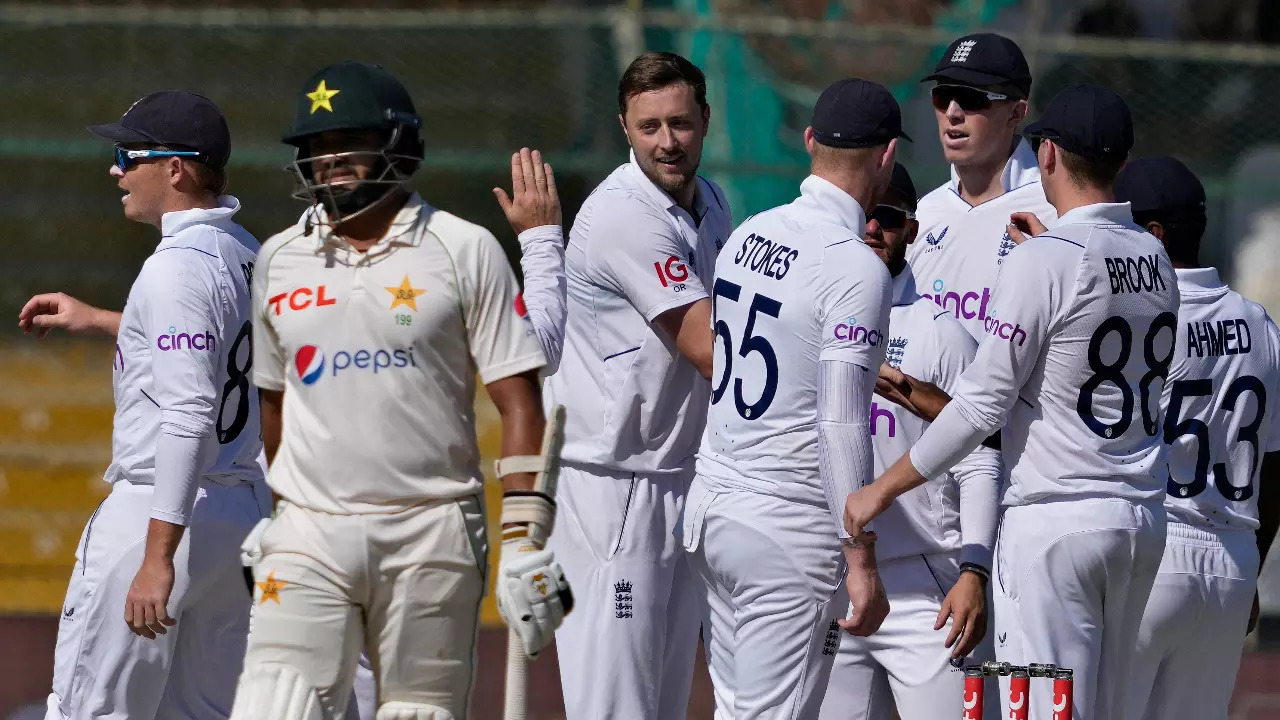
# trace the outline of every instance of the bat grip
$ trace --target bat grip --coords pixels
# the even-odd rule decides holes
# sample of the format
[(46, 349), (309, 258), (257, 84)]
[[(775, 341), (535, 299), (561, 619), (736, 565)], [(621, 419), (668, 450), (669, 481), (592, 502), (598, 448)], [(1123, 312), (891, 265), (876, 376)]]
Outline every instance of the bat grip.
[(504, 703), (503, 720), (525, 720), (527, 712), (528, 668), (528, 660), (518, 633), (509, 630), (508, 636)]

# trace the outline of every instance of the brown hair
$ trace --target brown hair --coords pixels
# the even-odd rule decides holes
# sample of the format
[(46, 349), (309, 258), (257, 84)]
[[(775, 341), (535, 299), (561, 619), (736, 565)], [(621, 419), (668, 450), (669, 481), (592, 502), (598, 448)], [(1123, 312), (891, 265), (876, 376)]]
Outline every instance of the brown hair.
[(1088, 158), (1059, 148), (1063, 166), (1072, 182), (1077, 188), (1083, 188), (1087, 186), (1099, 188), (1108, 188), (1113, 186), (1118, 174), (1125, 164), (1126, 156), (1095, 158)]
[(694, 64), (678, 54), (667, 52), (647, 52), (635, 58), (624, 72), (620, 80), (618, 90), (619, 113), (625, 116), (628, 100), (642, 93), (659, 90), (677, 83), (686, 83), (693, 89), (696, 101), (701, 108), (707, 108), (705, 74)]
[(187, 165), (200, 191), (210, 193), (216, 196), (224, 193), (228, 184), (228, 178), (225, 168), (214, 168), (199, 162), (189, 162)]

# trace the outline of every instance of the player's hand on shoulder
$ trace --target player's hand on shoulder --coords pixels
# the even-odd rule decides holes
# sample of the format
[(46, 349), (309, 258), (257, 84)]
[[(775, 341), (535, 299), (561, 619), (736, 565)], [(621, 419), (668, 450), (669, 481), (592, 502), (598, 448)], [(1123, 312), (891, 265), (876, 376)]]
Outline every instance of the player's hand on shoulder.
[(176, 625), (177, 621), (168, 615), (167, 604), (174, 585), (175, 573), (172, 560), (158, 557), (146, 557), (131, 584), (126, 598), (125, 609), (125, 621), (135, 634), (151, 639), (167, 633), (167, 627)]
[(848, 565), (846, 583), (851, 605), (850, 617), (837, 621), (840, 627), (854, 636), (867, 636), (877, 631), (889, 613), (890, 607), (886, 592), (878, 572), (874, 551), (874, 533), (866, 533), (860, 539), (845, 541), (845, 555)]
[(928, 422), (932, 422), (950, 400), (950, 396), (932, 383), (920, 380), (904, 373), (886, 363), (882, 363), (877, 378), (875, 392)]
[(562, 213), (551, 165), (543, 161), (540, 151), (523, 148), (518, 152), (513, 154), (511, 167), (512, 191), (510, 196), (501, 188), (493, 188), (493, 192), (509, 223), (517, 235), (532, 228), (551, 225), (560, 226), (562, 222)]
[(34, 295), (19, 312), (19, 326), (27, 335), (35, 331), (40, 339), (44, 337), (53, 329), (58, 328), (74, 333), (81, 333), (97, 329), (99, 316), (102, 311), (63, 293), (59, 292)]
[(1033, 212), (1017, 212), (1010, 215), (1010, 222), (1006, 229), (1015, 244), (1020, 244), (1030, 238), (1047, 232), (1047, 228)]
[(952, 618), (952, 625), (943, 646), (952, 649), (952, 658), (962, 658), (970, 654), (985, 635), (988, 619), (984, 579), (975, 572), (961, 572), (958, 580), (944, 600), (937, 617), (934, 630), (940, 630), (945, 626), (948, 617)]
[(527, 655), (532, 659), (553, 641), (555, 631), (573, 606), (572, 593), (563, 571), (550, 550), (541, 549), (534, 544), (523, 527), (505, 527), (496, 586), (496, 593), (499, 611), (508, 628), (518, 634)]

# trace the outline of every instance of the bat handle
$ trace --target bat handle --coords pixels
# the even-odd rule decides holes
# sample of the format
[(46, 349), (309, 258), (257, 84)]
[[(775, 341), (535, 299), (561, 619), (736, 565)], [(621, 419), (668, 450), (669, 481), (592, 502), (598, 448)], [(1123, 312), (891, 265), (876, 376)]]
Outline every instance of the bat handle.
[(518, 633), (509, 630), (508, 637), (503, 720), (525, 720), (527, 713), (528, 672), (528, 660)]

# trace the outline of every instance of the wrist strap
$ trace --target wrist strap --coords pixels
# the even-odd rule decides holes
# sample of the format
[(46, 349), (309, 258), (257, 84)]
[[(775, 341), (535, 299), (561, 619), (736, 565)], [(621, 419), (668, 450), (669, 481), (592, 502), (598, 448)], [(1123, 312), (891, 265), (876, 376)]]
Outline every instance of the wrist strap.
[(970, 571), (978, 575), (986, 582), (990, 582), (990, 572), (987, 568), (972, 562), (966, 562), (961, 564), (959, 568), (961, 572)]
[(544, 546), (554, 524), (555, 514), (555, 503), (551, 497), (536, 491), (517, 490), (504, 493), (500, 524), (523, 524), (528, 526), (528, 534), (532, 542), (540, 548)]

